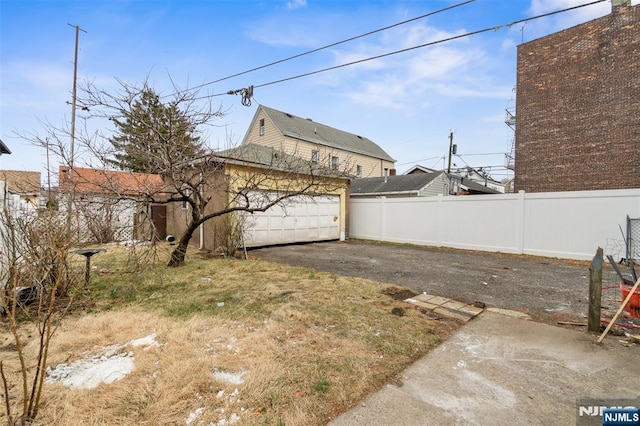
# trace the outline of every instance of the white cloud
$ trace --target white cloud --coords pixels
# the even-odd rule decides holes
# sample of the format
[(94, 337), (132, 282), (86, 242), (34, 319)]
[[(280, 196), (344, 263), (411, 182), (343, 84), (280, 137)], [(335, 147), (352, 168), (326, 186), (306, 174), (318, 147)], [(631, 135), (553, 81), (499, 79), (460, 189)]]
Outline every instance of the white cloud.
[(315, 48), (326, 42), (326, 36), (323, 32), (322, 26), (311, 23), (304, 25), (300, 25), (290, 22), (285, 22), (279, 18), (266, 19), (251, 26), (246, 35), (251, 39), (269, 46), (282, 47), (294, 47)]
[(63, 88), (70, 89), (72, 82), (72, 67), (63, 67), (56, 64), (44, 62), (34, 62), (19, 60), (3, 66), (2, 72), (4, 81), (19, 81), (30, 86), (49, 91), (55, 91)]
[[(409, 109), (415, 106), (416, 102), (427, 100), (429, 105), (436, 105), (434, 98), (508, 98), (511, 88), (491, 76), (492, 58), (479, 44), (463, 39), (442, 44), (428, 46), (344, 68), (339, 72), (332, 72), (333, 78), (328, 77), (315, 83), (338, 85), (344, 85), (344, 96), (364, 105), (397, 109)], [(378, 42), (361, 43), (351, 50), (343, 49), (333, 51), (336, 64), (342, 64), (386, 53), (413, 47), (465, 33), (462, 29), (452, 32), (446, 32), (435, 28), (422, 25), (415, 25), (410, 27), (386, 33)]]
[(287, 2), (286, 5), (289, 10), (293, 10), (298, 9), (304, 7), (306, 7), (307, 3), (306, 0), (293, 0)]
[[(534, 35), (536, 29), (542, 28), (544, 31), (553, 32), (573, 26), (611, 13), (611, 2), (607, 1), (584, 7), (583, 7), (546, 18), (542, 18), (542, 21), (533, 21), (529, 25), (533, 27)], [(529, 10), (532, 16), (548, 13), (581, 5), (587, 3), (583, 0), (532, 0), (531, 6)]]

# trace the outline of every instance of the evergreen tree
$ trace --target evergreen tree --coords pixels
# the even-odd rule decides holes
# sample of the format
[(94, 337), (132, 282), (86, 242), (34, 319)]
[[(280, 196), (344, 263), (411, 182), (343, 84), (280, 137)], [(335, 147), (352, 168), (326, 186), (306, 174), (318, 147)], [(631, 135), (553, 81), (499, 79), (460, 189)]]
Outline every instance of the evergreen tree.
[(150, 88), (146, 87), (132, 100), (130, 108), (126, 111), (122, 110), (122, 115), (110, 118), (116, 127), (116, 135), (109, 140), (115, 151), (111, 164), (123, 170), (146, 173), (158, 173), (170, 169), (172, 165), (203, 155), (205, 150), (199, 138), (195, 135), (196, 127), (174, 102), (163, 104), (158, 95)]

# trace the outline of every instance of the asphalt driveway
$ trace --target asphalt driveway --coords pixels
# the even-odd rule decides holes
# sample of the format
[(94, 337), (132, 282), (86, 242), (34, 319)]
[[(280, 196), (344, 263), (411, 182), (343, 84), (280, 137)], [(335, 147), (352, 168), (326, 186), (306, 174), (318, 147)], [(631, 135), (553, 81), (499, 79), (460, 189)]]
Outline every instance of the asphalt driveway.
[(272, 247), (250, 250), (252, 257), (349, 276), (361, 277), (384, 283), (390, 283), (407, 287), (419, 293), (424, 292), (469, 303), (482, 302), (489, 306), (528, 312), (535, 317), (587, 318), (589, 273), (588, 262), (573, 262), (558, 259), (402, 245), (349, 240), (342, 242), (332, 242)]

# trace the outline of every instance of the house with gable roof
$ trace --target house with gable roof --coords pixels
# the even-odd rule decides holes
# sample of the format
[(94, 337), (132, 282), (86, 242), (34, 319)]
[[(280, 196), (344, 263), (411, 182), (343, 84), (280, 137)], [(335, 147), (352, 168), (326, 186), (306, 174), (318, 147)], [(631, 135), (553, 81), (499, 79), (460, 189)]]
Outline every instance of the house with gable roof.
[(7, 204), (7, 207), (13, 212), (18, 212), (22, 214), (35, 211), (40, 207), (41, 173), (33, 171), (5, 170), (0, 170), (0, 190), (2, 190), (2, 196)]
[(378, 145), (366, 137), (354, 134), (325, 125), (308, 118), (303, 118), (262, 105), (259, 105), (241, 144), (255, 144), (265, 146), (320, 164), (336, 169), (347, 170), (355, 177), (372, 177), (383, 176), (394, 168), (395, 160)]
[(72, 210), (83, 241), (102, 242), (138, 240), (148, 240), (152, 238), (164, 238), (166, 231), (166, 215), (164, 206), (155, 206), (148, 203), (145, 198), (145, 194), (162, 194), (165, 189), (164, 181), (160, 175), (110, 170), (59, 166), (59, 207), (62, 211), (67, 208), (69, 198), (73, 194)]

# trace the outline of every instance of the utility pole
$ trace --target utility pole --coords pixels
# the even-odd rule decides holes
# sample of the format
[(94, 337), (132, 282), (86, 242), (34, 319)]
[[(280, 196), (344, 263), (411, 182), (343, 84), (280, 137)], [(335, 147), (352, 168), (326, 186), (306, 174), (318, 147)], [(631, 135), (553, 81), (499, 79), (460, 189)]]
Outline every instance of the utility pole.
[(69, 176), (70, 180), (73, 173), (74, 162), (75, 128), (76, 103), (77, 93), (77, 71), (78, 55), (79, 33), (80, 31), (87, 32), (76, 25), (67, 24), (75, 29), (75, 44), (74, 67), (72, 99), (71, 129), (70, 153), (69, 168)]
[(453, 132), (450, 132), (449, 138), (450, 144), (449, 149), (448, 162), (447, 173), (450, 173), (451, 168), (452, 156), (456, 154), (457, 152), (457, 145), (453, 144)]
[[(67, 24), (75, 29), (75, 43), (74, 68), (72, 98), (71, 138), (70, 143), (70, 152), (69, 167), (67, 177), (67, 181), (69, 193), (67, 197), (67, 234), (70, 234), (71, 230), (72, 214), (72, 208), (75, 196), (75, 192), (72, 181), (73, 180), (74, 160), (75, 154), (74, 150), (75, 140), (75, 117), (76, 113), (77, 83), (78, 43), (79, 45), (79, 31), (87, 32), (76, 25)], [(61, 186), (63, 182), (59, 182), (59, 186)]]

